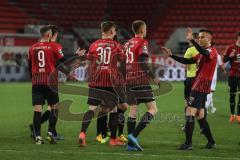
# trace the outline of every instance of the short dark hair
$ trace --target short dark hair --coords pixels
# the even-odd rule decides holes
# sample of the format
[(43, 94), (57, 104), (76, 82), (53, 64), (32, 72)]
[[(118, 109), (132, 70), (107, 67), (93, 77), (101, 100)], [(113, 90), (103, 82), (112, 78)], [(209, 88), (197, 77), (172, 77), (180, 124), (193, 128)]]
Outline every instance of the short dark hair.
[(53, 25), (48, 25), (48, 26), (52, 31), (53, 36), (55, 33), (60, 31), (60, 30), (57, 26)]
[(208, 29), (202, 29), (198, 32), (200, 33), (201, 32), (205, 32), (211, 35), (214, 33), (210, 30)]
[(103, 21), (101, 24), (101, 31), (103, 32), (107, 32), (112, 28), (114, 27), (117, 31), (118, 28), (114, 21)]
[(199, 37), (199, 33), (195, 32), (193, 34), (193, 39), (197, 39)]
[(144, 25), (146, 25), (146, 23), (142, 20), (135, 20), (132, 24), (132, 29), (135, 34), (138, 33), (139, 33), (140, 28)]
[(43, 37), (46, 32), (52, 29), (48, 26), (50, 25), (46, 25), (42, 27), (41, 26), (40, 31), (41, 37)]

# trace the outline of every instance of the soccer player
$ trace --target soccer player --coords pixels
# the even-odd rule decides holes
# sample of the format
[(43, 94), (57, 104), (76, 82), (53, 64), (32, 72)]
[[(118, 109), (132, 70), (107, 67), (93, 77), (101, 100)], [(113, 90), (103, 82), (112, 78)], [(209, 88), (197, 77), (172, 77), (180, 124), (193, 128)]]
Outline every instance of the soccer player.
[[(58, 105), (55, 110), (51, 112), (51, 108), (49, 105), (47, 109), (42, 115), (41, 118), (41, 124), (45, 123), (47, 121), (51, 118), (53, 122), (54, 122), (52, 127), (54, 128), (49, 128), (51, 127), (50, 123), (48, 127), (48, 132), (50, 132), (52, 133), (55, 140), (64, 140), (64, 138), (57, 133), (56, 128), (58, 113)], [(49, 25), (47, 26), (51, 29), (52, 33), (52, 36), (50, 40), (50, 41), (52, 44), (53, 45), (60, 50), (62, 50), (62, 46), (58, 43), (57, 42), (59, 31), (58, 27), (53, 25)], [(30, 128), (33, 128), (33, 126), (34, 125), (30, 124)], [(58, 62), (60, 62), (59, 60)]]
[(188, 101), (188, 105), (186, 111), (186, 125), (185, 123), (186, 128), (185, 134), (186, 138), (185, 143), (180, 146), (179, 150), (192, 150), (192, 138), (194, 127), (194, 120), (196, 116), (200, 125), (203, 130), (203, 134), (204, 134), (208, 141), (208, 142), (204, 148), (209, 149), (215, 148), (215, 142), (212, 135), (209, 125), (205, 116), (205, 112), (204, 112), (207, 95), (211, 90), (211, 82), (213, 78), (214, 73), (217, 61), (217, 50), (211, 46), (212, 36), (212, 31), (205, 29), (200, 30), (199, 35), (199, 45), (193, 38), (192, 29), (187, 27), (186, 34), (187, 40), (191, 42), (199, 52), (194, 58), (189, 59), (173, 55), (170, 49), (162, 47), (163, 51), (177, 61), (184, 64), (192, 64), (197, 63), (198, 68), (195, 80), (191, 90), (190, 97)]
[[(119, 71), (118, 66), (117, 66), (119, 62), (121, 66), (125, 61), (125, 55), (122, 48), (120, 44), (113, 40), (113, 39), (116, 34), (116, 29), (117, 27), (115, 23), (111, 21), (106, 21), (101, 23), (101, 27), (102, 35), (101, 39), (98, 40), (91, 44), (87, 56), (87, 60), (90, 61), (89, 70), (89, 92), (88, 101), (89, 109), (84, 115), (82, 122), (82, 126), (81, 131), (78, 138), (78, 142), (80, 146), (86, 146), (86, 133), (87, 129), (90, 124), (92, 118), (93, 118), (97, 108), (101, 105), (109, 109), (108, 110), (112, 110), (117, 106), (118, 102), (118, 96), (114, 88), (116, 83), (120, 84), (118, 75)], [(124, 143), (120, 141), (116, 138), (117, 124), (117, 116), (116, 112), (115, 114), (110, 114), (110, 126), (111, 134), (110, 145), (113, 146), (120, 145), (124, 145)]]
[(221, 56), (218, 53), (217, 55), (217, 63), (214, 73), (213, 79), (211, 85), (211, 91), (207, 96), (206, 104), (205, 105), (207, 111), (208, 113), (208, 109), (211, 108), (211, 113), (215, 113), (217, 109), (214, 107), (213, 102), (213, 94), (215, 91), (216, 86), (217, 82), (217, 73), (218, 67), (220, 67), (224, 75), (226, 75), (227, 74), (224, 64), (223, 64)]
[[(154, 74), (150, 70), (147, 64), (149, 56), (148, 47), (148, 43), (145, 39), (147, 31), (147, 26), (145, 22), (141, 20), (135, 20), (132, 24), (132, 29), (135, 35), (135, 36), (128, 41), (124, 46), (125, 52), (127, 56), (126, 65), (126, 74), (127, 94), (127, 98), (128, 104), (130, 108), (130, 112), (127, 123), (128, 127), (128, 140), (129, 142), (126, 149), (130, 151), (137, 151), (135, 150), (143, 151), (142, 147), (140, 146), (137, 138), (142, 130), (143, 131), (146, 126), (151, 122), (154, 116), (158, 111), (152, 90), (149, 81), (151, 77), (158, 85), (160, 82), (159, 78), (155, 78)], [(141, 120), (136, 127), (136, 121), (137, 107), (140, 103), (144, 103), (148, 109), (146, 113), (142, 116)]]
[[(114, 89), (117, 90), (118, 97), (118, 101), (119, 103), (117, 109), (112, 111), (110, 114), (115, 114), (116, 111), (118, 115), (118, 135), (117, 139), (125, 143), (127, 142), (127, 138), (125, 137), (123, 133), (125, 121), (125, 116), (124, 114), (128, 107), (127, 103), (126, 94), (126, 87), (123, 83), (120, 87)], [(97, 124), (97, 135), (96, 140), (101, 143), (103, 144), (107, 142), (109, 139), (109, 137), (108, 136), (112, 133), (108, 132), (109, 130), (107, 120), (108, 122), (108, 114), (101, 113), (106, 111), (101, 111), (98, 113)], [(118, 73), (120, 78), (127, 77), (125, 76), (127, 75), (122, 75), (123, 72), (125, 74), (126, 67), (127, 66), (123, 64), (120, 69), (122, 71)], [(118, 42), (118, 39), (116, 34), (113, 39), (113, 40)]]
[[(186, 67), (187, 71), (187, 75), (185, 80), (184, 83), (184, 96), (186, 104), (184, 112), (185, 114), (187, 106), (187, 101), (188, 101), (191, 90), (191, 88), (195, 79), (197, 69), (196, 64), (187, 64)], [(187, 50), (184, 55), (184, 58), (190, 58), (195, 57), (198, 53), (198, 52), (194, 46), (193, 46), (191, 42), (189, 42), (190, 47)], [(198, 33), (193, 33), (193, 37), (196, 42), (198, 41)], [(185, 131), (185, 124), (182, 128), (183, 131)]]
[[(230, 109), (231, 113), (229, 121), (232, 123), (237, 119), (237, 120), (240, 124), (240, 94), (238, 93), (240, 88), (240, 48), (240, 32), (238, 32), (236, 36), (236, 40), (237, 39), (235, 44), (228, 46), (224, 54), (224, 63), (228, 62), (229, 60), (230, 64), (230, 70), (229, 74), (228, 83), (230, 91), (230, 100), (229, 98), (230, 104)], [(237, 106), (237, 116), (235, 116), (235, 106), (236, 104), (235, 99), (237, 93), (239, 98)]]
[[(42, 124), (49, 120), (49, 118), (50, 118), (54, 119), (52, 121), (54, 122), (52, 127), (54, 128), (50, 128), (50, 123), (48, 127), (48, 132), (51, 132), (52, 133), (55, 140), (63, 140), (63, 137), (62, 137), (57, 134), (56, 127), (57, 122), (58, 108), (55, 109), (55, 111), (51, 112), (51, 108), (49, 105), (47, 109), (42, 115), (41, 118), (41, 124)], [(47, 26), (51, 29), (52, 33), (52, 36), (50, 40), (52, 43), (52, 45), (56, 45), (56, 49), (57, 48), (60, 50), (62, 50), (62, 46), (58, 43), (56, 42), (58, 37), (58, 33), (59, 31), (57, 27), (53, 25), (49, 25)], [(33, 124), (30, 124), (29, 126), (31, 130), (32, 133), (33, 138), (35, 138), (35, 135), (33, 135), (34, 134), (33, 129)]]
[[(50, 43), (52, 36), (52, 28), (49, 26), (45, 26), (40, 29), (41, 37), (40, 41), (34, 44), (29, 50), (28, 57), (29, 69), (32, 79), (32, 103), (34, 107), (33, 126), (33, 134), (35, 138), (35, 144), (44, 144), (43, 140), (41, 136), (41, 123), (42, 107), (45, 103), (46, 99), (51, 109), (50, 115), (55, 115), (55, 114), (59, 100), (58, 93), (57, 94), (58, 86), (58, 79), (57, 75), (56, 66), (57, 62), (64, 62), (65, 59), (62, 53), (62, 49), (57, 45)], [(47, 133), (47, 137), (50, 143), (56, 143), (52, 133), (56, 125), (56, 116), (52, 117), (54, 118), (49, 118), (49, 132)], [(66, 69), (61, 69), (65, 74), (69, 74), (71, 72)], [(59, 63), (62, 65), (64, 64)]]

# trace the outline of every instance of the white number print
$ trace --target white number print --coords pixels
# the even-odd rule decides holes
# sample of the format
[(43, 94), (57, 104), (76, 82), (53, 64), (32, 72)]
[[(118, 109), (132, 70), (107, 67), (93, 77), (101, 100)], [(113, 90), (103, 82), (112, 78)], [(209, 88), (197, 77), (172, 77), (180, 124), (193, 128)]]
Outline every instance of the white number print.
[(110, 63), (111, 49), (110, 47), (104, 47), (106, 48), (100, 47), (99, 47), (95, 50), (97, 50), (98, 54), (100, 57), (96, 62), (98, 64), (103, 64), (101, 63), (105, 64), (109, 64)]
[(45, 54), (43, 50), (39, 50), (41, 51), (38, 51), (38, 59), (39, 63), (38, 64), (40, 68), (44, 67), (45, 65)]
[(131, 52), (131, 48), (134, 46), (132, 45), (128, 46), (128, 47), (126, 51), (126, 63), (133, 63), (134, 59), (134, 55), (132, 51)]

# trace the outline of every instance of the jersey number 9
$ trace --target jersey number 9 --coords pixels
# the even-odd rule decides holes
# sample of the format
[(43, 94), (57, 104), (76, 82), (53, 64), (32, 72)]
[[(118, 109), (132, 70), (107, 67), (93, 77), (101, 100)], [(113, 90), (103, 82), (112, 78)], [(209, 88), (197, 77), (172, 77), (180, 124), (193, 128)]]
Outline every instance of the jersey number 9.
[(38, 54), (38, 59), (39, 63), (38, 64), (40, 68), (44, 67), (45, 65), (45, 55), (43, 50), (38, 51), (38, 52), (37, 56)]

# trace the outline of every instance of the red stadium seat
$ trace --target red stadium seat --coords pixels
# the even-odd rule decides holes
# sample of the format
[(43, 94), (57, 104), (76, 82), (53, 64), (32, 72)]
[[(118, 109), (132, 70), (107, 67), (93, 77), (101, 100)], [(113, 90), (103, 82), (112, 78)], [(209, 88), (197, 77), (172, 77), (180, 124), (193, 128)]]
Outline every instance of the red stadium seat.
[[(158, 27), (158, 31), (164, 31), (165, 28), (169, 28), (169, 31), (174, 31), (178, 27), (183, 27), (188, 26), (201, 28), (200, 27), (212, 28), (210, 29), (214, 31), (214, 36), (218, 41), (217, 46), (219, 42), (219, 44), (223, 46), (233, 42), (232, 39), (234, 39), (234, 35), (240, 28), (240, 4), (238, 0), (210, 0), (212, 1), (206, 0), (175, 0), (176, 4), (172, 7), (169, 7), (169, 12), (165, 14), (166, 16), (164, 23), (160, 23)], [(162, 32), (162, 34), (154, 34), (155, 38), (161, 39), (161, 44), (162, 41), (166, 42), (170, 36), (172, 32)]]

